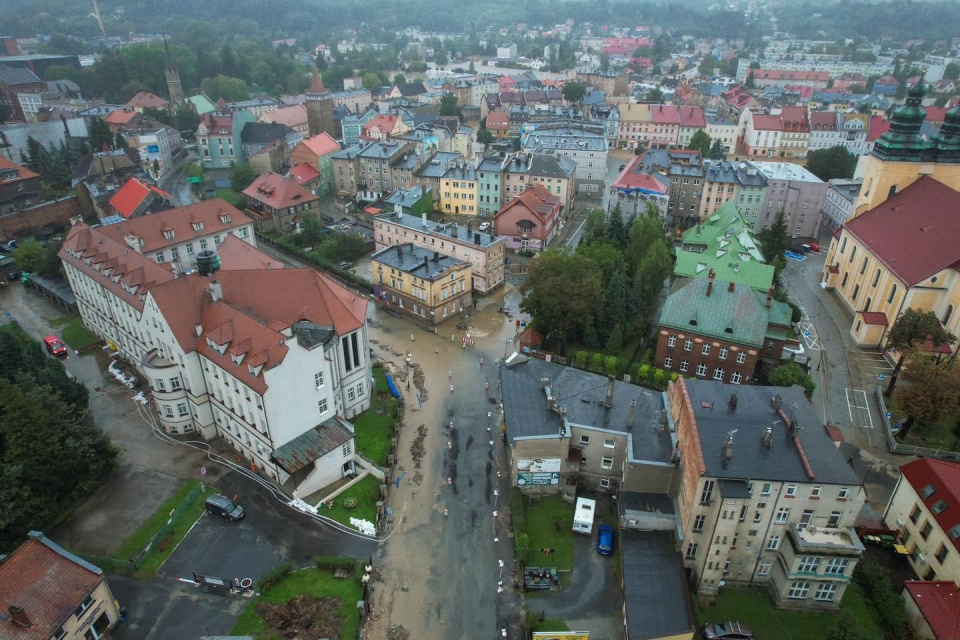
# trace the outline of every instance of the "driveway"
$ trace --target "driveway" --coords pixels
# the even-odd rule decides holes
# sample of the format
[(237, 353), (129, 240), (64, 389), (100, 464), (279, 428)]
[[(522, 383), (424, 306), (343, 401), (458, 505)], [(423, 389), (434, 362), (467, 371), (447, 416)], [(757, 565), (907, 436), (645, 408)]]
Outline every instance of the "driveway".
[(364, 561), (376, 553), (377, 543), (367, 538), (342, 532), (288, 507), (259, 484), (239, 473), (232, 472), (216, 483), (221, 493), (237, 500), (245, 508), (246, 516), (240, 522), (232, 522), (204, 513), (184, 540), (158, 571), (165, 578), (191, 577), (194, 572), (223, 578), (248, 577), (257, 579), (280, 564), (289, 563), (295, 568), (310, 566), (315, 556), (354, 556)]

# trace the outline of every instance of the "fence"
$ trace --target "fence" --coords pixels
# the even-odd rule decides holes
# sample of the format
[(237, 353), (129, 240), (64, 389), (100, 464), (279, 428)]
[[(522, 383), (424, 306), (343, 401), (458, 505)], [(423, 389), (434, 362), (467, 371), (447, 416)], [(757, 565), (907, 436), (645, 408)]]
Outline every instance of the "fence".
[(282, 252), (290, 255), (316, 268), (334, 276), (348, 286), (369, 293), (373, 293), (373, 284), (348, 270), (342, 269), (333, 264), (299, 248), (259, 233), (257, 233), (256, 238), (258, 242), (264, 243)]
[(887, 441), (887, 447), (890, 452), (903, 455), (911, 455), (921, 457), (928, 457), (946, 460), (956, 461), (960, 461), (960, 452), (940, 449), (927, 448), (911, 445), (906, 445), (897, 441), (894, 435), (887, 413), (882, 387), (879, 384), (876, 388), (876, 395)]

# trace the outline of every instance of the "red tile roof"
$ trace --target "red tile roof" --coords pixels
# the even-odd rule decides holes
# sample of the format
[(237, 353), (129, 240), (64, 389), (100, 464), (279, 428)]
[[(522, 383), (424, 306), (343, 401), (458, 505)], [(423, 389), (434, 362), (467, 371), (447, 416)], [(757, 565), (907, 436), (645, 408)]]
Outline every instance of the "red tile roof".
[[(220, 198), (213, 198), (202, 202), (160, 212), (146, 216), (132, 218), (123, 222), (98, 228), (98, 233), (126, 246), (126, 238), (130, 236), (143, 240), (139, 251), (147, 253), (197, 238), (225, 232), (246, 225), (253, 224), (251, 218)], [(173, 238), (165, 237), (169, 232), (173, 232)], [(201, 225), (199, 230), (194, 227), (197, 222)]]
[(148, 91), (138, 91), (126, 104), (126, 106), (136, 109), (150, 108), (166, 110), (170, 103), (165, 99)]
[(774, 115), (759, 113), (752, 113), (752, 124), (754, 130), (764, 130), (798, 132), (802, 133), (810, 131), (810, 124), (805, 107), (790, 107), (782, 107), (780, 115)]
[[(219, 134), (219, 129), (224, 129), (227, 134), (231, 134), (233, 130), (233, 116), (229, 114), (206, 113), (201, 116), (201, 125), (205, 126), (209, 135), (215, 135)], [(218, 108), (220, 108), (220, 103), (218, 100)]]
[(837, 131), (837, 113), (832, 111), (815, 111), (810, 114), (810, 129), (816, 131)]
[(90, 228), (81, 223), (73, 227), (68, 234), (58, 255), (65, 262), (73, 266), (110, 291), (135, 309), (142, 310), (146, 291), (155, 285), (173, 280), (174, 276), (169, 269), (134, 251), (121, 239), (117, 241), (103, 233), (107, 227)]
[(543, 222), (547, 222), (559, 209), (561, 205), (561, 200), (552, 194), (539, 182), (528, 186), (520, 196), (512, 200), (495, 215), (499, 216), (512, 208), (522, 206), (533, 214)]
[(171, 195), (155, 186), (146, 184), (135, 178), (130, 178), (111, 198), (109, 203), (123, 218), (130, 218), (147, 197), (152, 193), (172, 203), (173, 199)]
[(876, 207), (846, 223), (845, 229), (859, 241), (909, 287), (913, 286), (943, 270), (960, 266), (960, 206), (960, 193), (929, 176), (923, 176)]
[(927, 106), (923, 108), (926, 113), (925, 122), (940, 124), (944, 123), (945, 115), (950, 110), (946, 107)]
[[(940, 500), (946, 501), (947, 508), (939, 514), (933, 515), (945, 535), (953, 527), (960, 524), (960, 463), (928, 458), (922, 458), (899, 467), (902, 475), (917, 493), (919, 498), (929, 508)], [(928, 485), (933, 485), (934, 492), (925, 499), (918, 494)], [(960, 551), (960, 539), (954, 539), (953, 544)]]
[(330, 153), (340, 150), (340, 146), (328, 133), (321, 133), (305, 139), (301, 143), (317, 156), (321, 157)]
[(882, 135), (889, 130), (891, 123), (878, 114), (870, 117), (868, 128), (868, 133), (866, 139), (867, 142), (872, 142), (877, 140)]
[(643, 163), (643, 156), (635, 156), (620, 174), (612, 186), (617, 189), (632, 190), (640, 189), (654, 193), (666, 193), (667, 186), (652, 176), (642, 171)]
[(37, 177), (40, 175), (23, 166), (15, 163), (1, 156), (0, 157), (0, 170), (7, 169), (16, 169), (18, 176), (15, 180), (24, 180)]
[(781, 125), (779, 117), (771, 115), (759, 113), (754, 113), (752, 116), (752, 125), (754, 130), (770, 130), (777, 131), (781, 130)]
[(497, 128), (498, 129), (509, 128), (509, 114), (505, 112), (489, 112), (487, 116), (487, 121), (486, 123), (487, 129)]
[(677, 108), (680, 125), (686, 127), (706, 127), (706, 121), (704, 112), (701, 106), (684, 106)]
[(104, 122), (108, 124), (121, 125), (125, 125), (139, 114), (131, 108), (121, 108), (113, 111), (104, 118)]
[(909, 580), (904, 582), (904, 586), (923, 616), (937, 640), (954, 640), (960, 637), (960, 591), (955, 583), (950, 581), (929, 581)]
[(396, 115), (380, 115), (371, 119), (367, 124), (363, 125), (363, 133), (366, 134), (371, 130), (375, 129), (379, 131), (384, 135), (389, 135), (394, 131), (398, 118)]
[(651, 116), (653, 124), (679, 124), (679, 117), (677, 114), (677, 107), (670, 105), (651, 105)]
[[(264, 393), (268, 387), (264, 372), (282, 363), (288, 351), (282, 331), (303, 320), (334, 328), (338, 335), (345, 335), (363, 326), (366, 315), (366, 299), (352, 293), (326, 276), (312, 269), (258, 269), (254, 270), (220, 270), (213, 277), (220, 285), (223, 296), (221, 301), (214, 303), (206, 292), (212, 280), (196, 274), (180, 278), (153, 289), (151, 293), (181, 347), (186, 351), (196, 351), (234, 375), (259, 393)], [(222, 355), (206, 343), (207, 336), (219, 344), (230, 341), (229, 347)], [(249, 366), (263, 366), (256, 376), (252, 375)], [(231, 356), (245, 354), (239, 365)], [(196, 326), (202, 325), (202, 335), (197, 337)]]
[(0, 589), (5, 613), (8, 606), (14, 605), (23, 608), (33, 625), (25, 629), (8, 620), (3, 621), (0, 635), (6, 640), (49, 640), (57, 629), (68, 620), (83, 600), (97, 588), (104, 579), (103, 572), (98, 568), (70, 554), (37, 532), (31, 532), (30, 537), (0, 564)]
[(276, 210), (282, 209), (316, 201), (320, 198), (312, 194), (293, 181), (273, 172), (261, 174), (242, 194)]
[(288, 174), (295, 180), (298, 185), (309, 183), (317, 178), (321, 175), (320, 172), (309, 163), (305, 162), (292, 166)]
[(864, 323), (871, 325), (886, 326), (888, 322), (886, 315), (879, 312), (867, 312), (865, 311), (861, 313)]
[(285, 264), (279, 260), (265, 253), (233, 234), (228, 234), (215, 251), (220, 258), (221, 270), (280, 269), (285, 268)]
[(307, 124), (307, 110), (305, 104), (297, 104), (289, 107), (282, 108), (264, 115), (262, 121), (282, 124), (294, 128)]

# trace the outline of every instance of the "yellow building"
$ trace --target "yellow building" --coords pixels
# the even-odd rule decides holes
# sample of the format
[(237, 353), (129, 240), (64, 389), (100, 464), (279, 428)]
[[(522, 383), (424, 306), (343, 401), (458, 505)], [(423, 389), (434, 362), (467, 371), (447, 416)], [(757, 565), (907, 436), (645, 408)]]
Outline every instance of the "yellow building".
[(960, 241), (960, 193), (930, 176), (923, 176), (876, 207), (858, 216), (841, 227), (829, 246), (822, 279), (827, 289), (832, 289), (854, 315), (851, 334), (859, 346), (885, 346), (888, 331), (902, 312), (909, 308), (935, 312), (947, 330), (960, 334), (960, 315), (955, 311), (960, 304)]
[(373, 254), (371, 260), (373, 265), (374, 291), (378, 304), (427, 321), (431, 324), (439, 324), (449, 317), (465, 313), (471, 301), (472, 291), (471, 265), (467, 262), (407, 243), (387, 247)]
[(478, 190), (477, 173), (475, 169), (461, 160), (456, 163), (448, 169), (440, 180), (440, 199), (439, 204), (441, 212), (460, 215), (479, 215), (478, 200), (477, 196)]

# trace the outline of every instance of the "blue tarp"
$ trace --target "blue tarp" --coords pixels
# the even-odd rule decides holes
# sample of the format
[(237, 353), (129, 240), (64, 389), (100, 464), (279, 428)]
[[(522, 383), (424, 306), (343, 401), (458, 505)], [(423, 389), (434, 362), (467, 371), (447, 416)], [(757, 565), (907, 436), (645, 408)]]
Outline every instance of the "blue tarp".
[(386, 378), (387, 385), (390, 391), (395, 398), (399, 398), (400, 396), (398, 389), (395, 384), (391, 375), (387, 373)]

